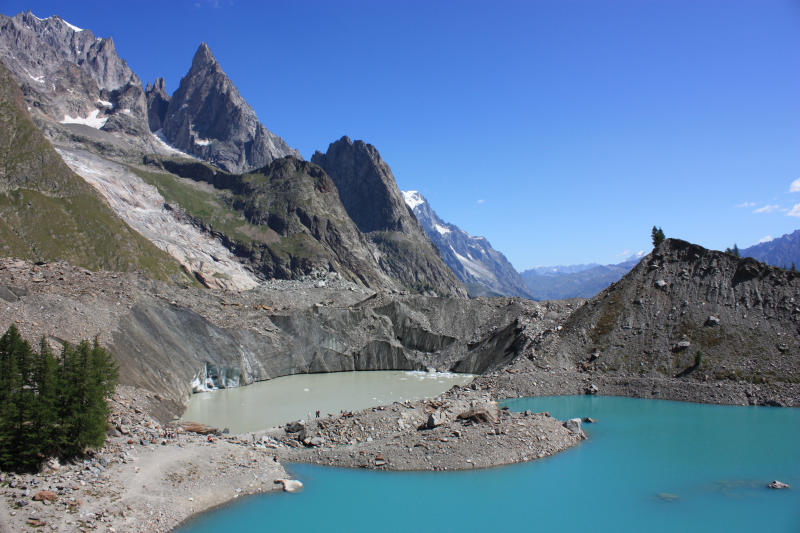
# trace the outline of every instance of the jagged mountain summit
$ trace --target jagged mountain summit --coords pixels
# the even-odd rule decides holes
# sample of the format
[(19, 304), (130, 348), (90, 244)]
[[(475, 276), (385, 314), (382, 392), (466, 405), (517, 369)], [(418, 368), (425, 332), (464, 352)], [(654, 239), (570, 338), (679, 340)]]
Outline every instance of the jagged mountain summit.
[(405, 204), (411, 209), (431, 240), (438, 248), (445, 262), (465, 285), (471, 296), (518, 296), (528, 298), (533, 297), (524, 281), (503, 254), (494, 249), (485, 237), (472, 236), (458, 227), (443, 221), (434, 211), (427, 200), (417, 191), (403, 191)]
[(240, 173), (264, 167), (274, 160), (287, 155), (300, 157), (298, 152), (290, 147), (284, 140), (267, 130), (224, 72), (206, 44), (202, 43), (195, 54), (190, 69), (165, 107), (166, 95), (163, 90), (163, 82), (158, 82), (148, 90), (148, 115), (151, 126), (159, 126), (166, 141), (176, 148), (205, 160), (229, 172)]
[(740, 255), (744, 257), (751, 257), (768, 264), (783, 268), (789, 268), (793, 265), (797, 266), (800, 265), (800, 229), (767, 242), (762, 243), (740, 250)]
[(55, 15), (42, 20), (29, 11), (12, 17), (0, 15), (0, 57), (22, 89), (27, 103), (36, 118), (42, 118), (56, 124), (86, 126), (105, 131), (133, 135), (149, 135), (146, 119), (146, 103), (140, 79), (116, 53), (113, 39), (96, 37), (91, 31), (79, 28)]
[(552, 300), (574, 298), (591, 298), (612, 283), (617, 281), (634, 267), (641, 260), (641, 255), (636, 255), (620, 263), (607, 265), (591, 264), (559, 266), (538, 267), (521, 272), (521, 276), (532, 294), (538, 299), (547, 300)]
[(422, 292), (433, 292), (439, 295), (466, 295), (466, 291), (456, 276), (443, 261), (437, 249), (428, 237), (420, 223), (406, 205), (389, 166), (383, 160), (375, 147), (360, 140), (354, 142), (346, 136), (330, 144), (325, 154), (318, 151), (312, 156), (312, 162), (322, 167), (336, 184), (342, 203), (350, 217), (373, 245), (378, 255), (378, 260), (383, 269), (409, 289)]

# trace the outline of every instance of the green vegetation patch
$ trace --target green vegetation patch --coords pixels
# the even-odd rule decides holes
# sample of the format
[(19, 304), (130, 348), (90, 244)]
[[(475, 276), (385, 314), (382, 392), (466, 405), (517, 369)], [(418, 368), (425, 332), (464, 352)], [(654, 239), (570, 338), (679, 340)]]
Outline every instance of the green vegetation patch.
[(157, 279), (170, 280), (187, 280), (178, 264), (171, 257), (128, 226), (121, 220), (91, 192), (67, 197), (51, 197), (37, 191), (18, 189), (0, 195), (0, 234), (3, 238), (0, 250), (5, 255), (26, 259), (46, 261), (62, 260), (94, 270), (103, 269), (122, 271), (140, 270)]

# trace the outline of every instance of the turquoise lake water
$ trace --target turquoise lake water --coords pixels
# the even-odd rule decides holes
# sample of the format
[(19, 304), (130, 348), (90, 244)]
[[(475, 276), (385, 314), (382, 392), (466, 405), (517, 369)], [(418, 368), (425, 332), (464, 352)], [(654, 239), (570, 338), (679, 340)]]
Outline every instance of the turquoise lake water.
[[(288, 466), (293, 475), (305, 483), (302, 494), (279, 493), (248, 497), (199, 517), (182, 528), (180, 532), (269, 531), (283, 528), (334, 532), (408, 531), (413, 532), (469, 531), (694, 532), (800, 532), (800, 409), (720, 406), (599, 396), (568, 396), (510, 400), (506, 404), (513, 410), (547, 411), (561, 419), (590, 416), (598, 423), (583, 425), (590, 439), (556, 456), (533, 462), (485, 470), (435, 473), (377, 472), (297, 464)], [(765, 485), (776, 478), (793, 486), (788, 490), (768, 490)]]

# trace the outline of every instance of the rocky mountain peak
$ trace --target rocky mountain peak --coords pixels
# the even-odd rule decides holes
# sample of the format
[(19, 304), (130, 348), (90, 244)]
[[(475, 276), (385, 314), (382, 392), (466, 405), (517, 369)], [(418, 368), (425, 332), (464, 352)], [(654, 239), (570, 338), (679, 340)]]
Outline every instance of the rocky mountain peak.
[(204, 69), (210, 67), (219, 67), (218, 63), (206, 42), (202, 42), (199, 46), (192, 60), (192, 69)]
[(96, 37), (91, 31), (77, 27), (56, 15), (42, 19), (29, 11), (12, 17), (0, 15), (0, 57), (22, 89), (28, 104), (40, 118), (45, 118), (51, 122), (69, 125), (76, 124), (139, 137), (148, 133), (146, 121), (146, 103), (140, 79), (116, 53), (113, 39)]
[(420, 226), (406, 207), (401, 192), (397, 187), (391, 170), (383, 160), (375, 147), (360, 140), (353, 141), (346, 135), (329, 145), (328, 151), (324, 154), (318, 151), (312, 156), (312, 161), (324, 168), (336, 184), (343, 204), (354, 221), (361, 231), (367, 233), (375, 231), (414, 231)]
[(166, 140), (176, 148), (210, 162), (229, 172), (239, 173), (263, 167), (275, 159), (288, 155), (299, 156), (284, 140), (267, 130), (259, 121), (255, 113), (223, 70), (206, 44), (202, 42), (192, 60), (192, 66), (171, 98), (166, 112), (161, 121), (155, 121), (154, 126), (161, 126)]
[(344, 136), (330, 144), (326, 153), (316, 152), (311, 161), (323, 168), (337, 187), (342, 204), (350, 217), (377, 249), (381, 264), (385, 271), (410, 289), (442, 295), (446, 294), (463, 295), (465, 291), (456, 277), (443, 261), (437, 250), (414, 215), (409, 209), (389, 167), (384, 161), (375, 147), (360, 140), (352, 141), (348, 136)]

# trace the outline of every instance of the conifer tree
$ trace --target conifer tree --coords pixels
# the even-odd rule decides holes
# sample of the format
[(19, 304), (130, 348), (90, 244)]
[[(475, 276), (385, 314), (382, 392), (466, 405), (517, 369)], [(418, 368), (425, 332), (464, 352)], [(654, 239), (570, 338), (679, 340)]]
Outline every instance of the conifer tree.
[(653, 225), (651, 232), (651, 237), (654, 248), (657, 248), (665, 240), (665, 236), (663, 230)]

